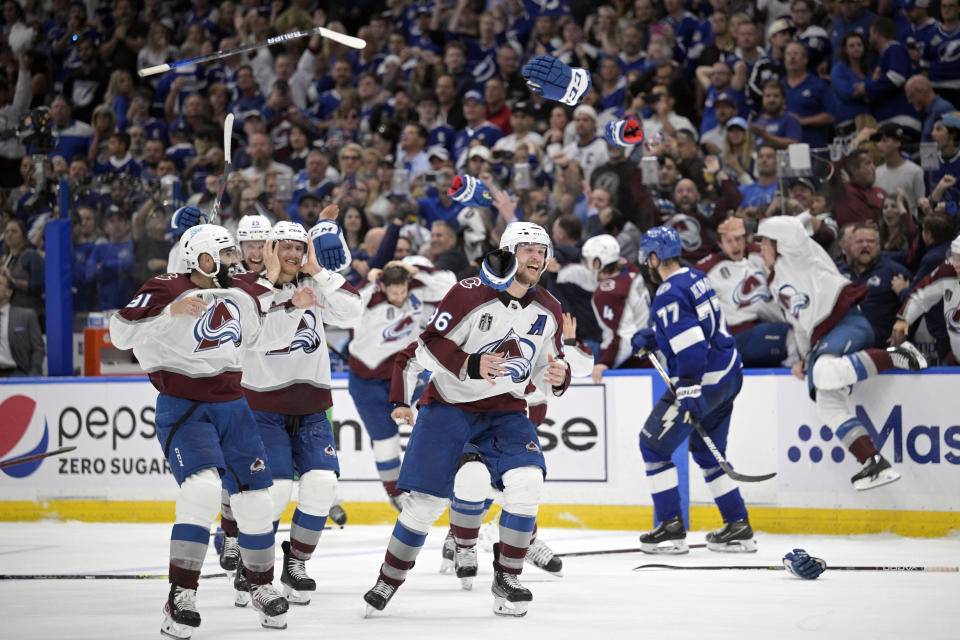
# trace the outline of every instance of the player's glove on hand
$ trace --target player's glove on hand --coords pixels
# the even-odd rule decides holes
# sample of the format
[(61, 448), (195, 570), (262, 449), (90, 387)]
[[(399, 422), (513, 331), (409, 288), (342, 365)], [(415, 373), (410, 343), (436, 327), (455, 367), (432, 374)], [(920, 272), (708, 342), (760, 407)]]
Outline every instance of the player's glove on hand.
[(496, 249), (485, 256), (481, 266), (480, 277), (483, 283), (499, 291), (504, 291), (510, 286), (516, 274), (518, 266), (515, 255), (507, 249)]
[(650, 328), (644, 328), (636, 332), (631, 339), (631, 346), (634, 353), (643, 352), (653, 352), (657, 347), (655, 330)]
[(827, 567), (826, 563), (823, 559), (810, 556), (804, 549), (795, 549), (784, 556), (782, 561), (784, 566), (790, 573), (799, 578), (812, 580), (817, 578), (825, 571)]
[(680, 379), (677, 384), (675, 396), (681, 418), (685, 421), (689, 419), (688, 415), (695, 419), (699, 420), (706, 414), (706, 403), (699, 381), (686, 379)]
[(189, 229), (201, 223), (206, 221), (206, 217), (200, 209), (194, 206), (183, 206), (175, 211), (170, 221), (170, 228), (174, 236), (178, 237), (182, 235)]
[(643, 132), (640, 123), (636, 118), (631, 117), (623, 120), (609, 121), (604, 128), (604, 137), (609, 143), (619, 147), (624, 147), (642, 142), (643, 136)]
[(589, 90), (592, 82), (589, 71), (582, 68), (573, 68), (554, 57), (542, 55), (534, 58), (521, 71), (522, 76), (526, 79), (527, 86), (539, 96), (573, 106), (577, 105)]
[(488, 207), (493, 203), (491, 192), (485, 183), (469, 175), (456, 175), (452, 182), (448, 194), (455, 200), (467, 206)]
[(325, 269), (336, 273), (350, 263), (352, 257), (339, 226), (334, 220), (322, 220), (310, 229), (309, 234), (313, 242), (317, 260)]

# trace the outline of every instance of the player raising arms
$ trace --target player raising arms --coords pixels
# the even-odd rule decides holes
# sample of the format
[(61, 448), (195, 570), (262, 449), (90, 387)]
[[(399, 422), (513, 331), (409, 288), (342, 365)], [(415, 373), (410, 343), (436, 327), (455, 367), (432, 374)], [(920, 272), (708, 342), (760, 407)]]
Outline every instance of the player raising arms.
[(673, 227), (661, 226), (646, 231), (641, 241), (639, 260), (659, 275), (662, 281), (655, 294), (651, 309), (654, 328), (638, 331), (631, 341), (636, 350), (658, 350), (665, 355), (670, 378), (675, 380), (675, 393), (669, 390), (658, 400), (640, 433), (640, 447), (652, 493), (655, 513), (660, 524), (655, 530), (640, 536), (642, 550), (649, 553), (687, 553), (677, 471), (671, 460), (672, 453), (689, 436), (689, 446), (693, 459), (700, 467), (725, 524), (721, 529), (708, 533), (706, 539), (708, 548), (715, 551), (752, 552), (756, 547), (746, 508), (738, 488), (723, 470), (692, 424), (692, 419), (698, 420), (722, 454), (725, 450), (734, 401), (742, 386), (742, 364), (712, 284), (701, 271), (680, 266), (682, 247), (679, 235)]
[(355, 328), (350, 347), (349, 391), (366, 430), (371, 439), (378, 473), (391, 503), (399, 512), (402, 508), (399, 499), (404, 493), (395, 486), (399, 475), (401, 447), (397, 423), (391, 417), (390, 386), (396, 354), (407, 346), (424, 327), (429, 317), (424, 315), (425, 303), (437, 303), (457, 283), (454, 274), (446, 270), (412, 266), (400, 261), (390, 261), (382, 269), (373, 269), (368, 276), (368, 283), (360, 289), (363, 312), (362, 320)]
[[(419, 337), (416, 358), (433, 375), (419, 403), (421, 407), (409, 441), (397, 486), (410, 492), (391, 537), (376, 585), (363, 596), (370, 612), (384, 608), (412, 568), (431, 526), (447, 507), (465, 444), (473, 444), (489, 467), (500, 475), (503, 492), (503, 512), (500, 519), (500, 542), (494, 546), (494, 612), (501, 615), (524, 616), (533, 595), (518, 581), (535, 522), (545, 474), (545, 464), (535, 427), (526, 414), (526, 395), (537, 379), (545, 379), (554, 395), (561, 395), (569, 385), (570, 373), (563, 356), (560, 304), (545, 289), (536, 286), (553, 251), (549, 236), (542, 227), (529, 222), (515, 222), (504, 229), (499, 248), (485, 257), (480, 278), (468, 278), (458, 283), (442, 300), (428, 326)], [(404, 397), (393, 397), (394, 401), (404, 403)]]
[(159, 392), (156, 410), (156, 434), (180, 489), (171, 537), (169, 580), (171, 584), (160, 631), (172, 638), (189, 638), (201, 619), (196, 607), (196, 590), (209, 539), (209, 530), (220, 508), (221, 483), (230, 493), (253, 602), (264, 626), (285, 628), (286, 599), (272, 586), (274, 563), (274, 532), (271, 519), (272, 505), (268, 490), (272, 483), (260, 434), (241, 387), (241, 353), (243, 349), (270, 350), (289, 345), (305, 310), (314, 307), (318, 299), (312, 290), (297, 291), (290, 300), (295, 308), (284, 308), (268, 313), (274, 297), (272, 287), (281, 272), (275, 251), (265, 249), (266, 278), (253, 283), (232, 280), (229, 272), (239, 262), (235, 241), (226, 229), (213, 225), (199, 225), (188, 229), (180, 241), (189, 274), (164, 274), (148, 280), (126, 308), (111, 316), (110, 330), (112, 342), (120, 349), (131, 349)]
[(774, 274), (769, 286), (778, 300), (793, 330), (801, 360), (793, 366), (794, 376), (806, 380), (811, 398), (815, 400), (819, 418), (829, 427), (863, 466), (850, 480), (856, 490), (866, 490), (896, 481), (901, 477), (876, 448), (865, 427), (850, 405), (848, 387), (870, 376), (895, 367), (915, 371), (927, 367), (926, 359), (909, 341), (887, 349), (868, 348), (875, 343), (874, 329), (857, 305), (867, 295), (867, 287), (854, 285), (842, 276), (824, 249), (807, 234), (800, 219), (786, 215), (760, 220), (757, 233), (761, 238), (761, 253), (767, 266)]

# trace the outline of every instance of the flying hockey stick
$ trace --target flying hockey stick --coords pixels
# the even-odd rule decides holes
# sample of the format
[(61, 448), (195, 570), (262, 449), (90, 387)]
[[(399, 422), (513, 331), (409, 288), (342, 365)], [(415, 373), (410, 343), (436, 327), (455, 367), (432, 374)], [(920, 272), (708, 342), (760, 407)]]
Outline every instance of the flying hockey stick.
[(0, 468), (4, 468), (29, 462), (51, 456), (67, 453), (76, 449), (76, 446), (66, 446), (53, 451), (37, 454), (32, 454), (8, 459), (0, 462)]
[[(555, 554), (556, 557), (574, 557), (583, 556), (606, 555), (614, 554), (637, 553), (642, 552), (642, 548), (626, 548), (624, 549), (615, 549), (573, 552), (559, 553)], [(687, 545), (690, 549), (707, 547), (705, 543), (697, 543)]]
[[(896, 572), (946, 572), (955, 573), (960, 572), (960, 567), (952, 566), (833, 566), (827, 565), (827, 571), (873, 571)], [(760, 566), (748, 565), (695, 565), (685, 566), (662, 564), (643, 564), (632, 569), (636, 571), (647, 569), (698, 570), (765, 570), (780, 571), (786, 569), (781, 565)]]
[[(743, 482), (760, 482), (775, 477), (775, 472), (758, 476), (742, 474), (734, 471), (700, 423), (694, 416), (688, 415), (690, 421), (720, 466), (729, 477), (736, 481)], [(676, 391), (668, 375), (654, 353), (647, 351), (645, 354), (658, 372), (670, 391), (675, 395)]]
[[(0, 580), (131, 580), (154, 579), (162, 579), (166, 580), (170, 577), (165, 574), (0, 574)], [(222, 573), (204, 574), (199, 577), (205, 579), (212, 578), (222, 578), (227, 577), (227, 573)]]
[(141, 78), (169, 71), (180, 67), (217, 60), (257, 49), (271, 46), (291, 40), (318, 35), (354, 49), (364, 49), (366, 45), (366, 40), (321, 27), (317, 27), (306, 31), (296, 31), (275, 36), (263, 41), (183, 60), (157, 65), (139, 70), (138, 74)]
[(223, 146), (225, 158), (224, 160), (223, 181), (221, 185), (210, 214), (209, 219), (210, 224), (218, 224), (221, 207), (222, 198), (225, 192), (229, 178), (231, 167), (232, 136), (235, 117), (233, 113), (229, 113), (225, 118), (224, 125), (224, 133)]

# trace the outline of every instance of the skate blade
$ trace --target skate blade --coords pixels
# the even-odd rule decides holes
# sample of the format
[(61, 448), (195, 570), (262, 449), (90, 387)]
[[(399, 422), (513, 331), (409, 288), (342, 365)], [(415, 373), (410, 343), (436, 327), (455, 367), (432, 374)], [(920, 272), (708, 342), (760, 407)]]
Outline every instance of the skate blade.
[(364, 618), (370, 618), (383, 611), (369, 604), (366, 604), (364, 612)]
[(707, 543), (708, 550), (717, 552), (734, 553), (754, 553), (758, 550), (755, 538), (749, 540), (733, 541), (726, 543)]
[(861, 491), (872, 489), (892, 483), (900, 479), (901, 475), (891, 467), (878, 473), (876, 477), (872, 478), (862, 478), (852, 483), (856, 490)]
[(191, 626), (175, 622), (174, 620), (165, 614), (161, 627), (161, 635), (176, 640), (188, 640), (196, 628)]
[(497, 615), (507, 617), (522, 617), (526, 615), (529, 605), (529, 601), (511, 602), (502, 597), (494, 595), (494, 599), (493, 612)]
[(472, 590), (474, 580), (474, 576), (470, 576), (466, 577), (462, 577), (458, 579), (460, 579), (461, 587), (464, 590), (468, 591)]
[(689, 548), (685, 540), (677, 540), (675, 541), (668, 541), (659, 546), (657, 544), (645, 543), (641, 543), (640, 550), (644, 553), (654, 555), (676, 555), (689, 553)]
[(234, 604), (236, 607), (243, 608), (250, 604), (251, 600), (249, 592), (245, 591), (236, 590)]
[(563, 577), (562, 569), (556, 571), (552, 571), (544, 567), (537, 564), (531, 560), (525, 559), (526, 563), (539, 569), (540, 570), (545, 572), (556, 577)]
[(299, 605), (303, 606), (308, 605), (311, 601), (310, 591), (299, 591), (294, 589), (288, 585), (283, 585), (282, 592), (287, 599), (289, 604)]
[(454, 569), (454, 563), (453, 559), (443, 558), (440, 566), (439, 573), (442, 574), (448, 574), (453, 573)]
[(258, 611), (261, 626), (265, 628), (282, 630), (287, 628), (286, 613), (274, 616), (269, 616)]

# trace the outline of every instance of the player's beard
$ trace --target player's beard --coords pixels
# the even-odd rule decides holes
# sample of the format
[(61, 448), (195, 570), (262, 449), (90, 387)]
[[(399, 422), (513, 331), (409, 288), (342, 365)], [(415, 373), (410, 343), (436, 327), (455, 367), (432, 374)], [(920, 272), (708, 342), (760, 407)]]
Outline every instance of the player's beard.
[(517, 271), (516, 279), (519, 283), (529, 288), (535, 286), (538, 282), (543, 271), (542, 266), (535, 276), (530, 275), (527, 270), (528, 265), (524, 265)]
[(232, 276), (234, 272), (234, 267), (221, 262), (219, 269), (215, 275), (215, 281), (220, 288), (229, 288), (232, 284)]

